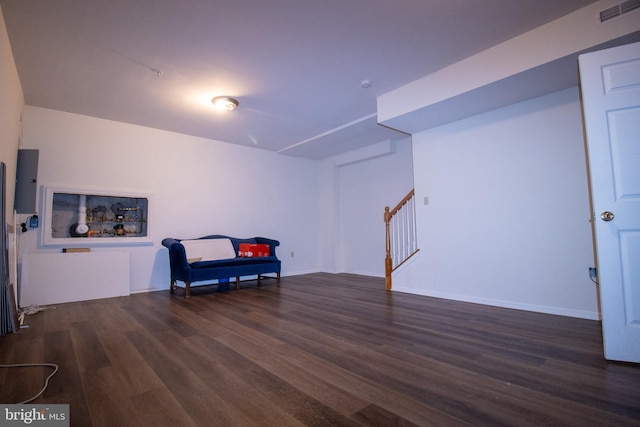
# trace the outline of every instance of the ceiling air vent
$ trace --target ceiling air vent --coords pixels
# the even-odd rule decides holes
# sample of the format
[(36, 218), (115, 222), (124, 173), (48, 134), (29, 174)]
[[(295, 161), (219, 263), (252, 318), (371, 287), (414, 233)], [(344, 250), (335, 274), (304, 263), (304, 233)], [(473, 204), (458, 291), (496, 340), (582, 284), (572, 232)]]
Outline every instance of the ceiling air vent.
[(622, 15), (636, 9), (640, 7), (640, 0), (628, 0), (617, 5), (607, 9), (600, 12), (599, 17), (601, 23), (605, 22), (609, 20)]

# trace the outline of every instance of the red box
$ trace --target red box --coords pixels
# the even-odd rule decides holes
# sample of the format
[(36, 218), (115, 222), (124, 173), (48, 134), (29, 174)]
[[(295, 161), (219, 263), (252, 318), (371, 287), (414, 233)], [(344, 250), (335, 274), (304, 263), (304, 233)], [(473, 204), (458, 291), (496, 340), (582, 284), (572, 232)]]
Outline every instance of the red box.
[(239, 251), (238, 256), (243, 257), (263, 257), (270, 256), (270, 244), (257, 244), (239, 243)]

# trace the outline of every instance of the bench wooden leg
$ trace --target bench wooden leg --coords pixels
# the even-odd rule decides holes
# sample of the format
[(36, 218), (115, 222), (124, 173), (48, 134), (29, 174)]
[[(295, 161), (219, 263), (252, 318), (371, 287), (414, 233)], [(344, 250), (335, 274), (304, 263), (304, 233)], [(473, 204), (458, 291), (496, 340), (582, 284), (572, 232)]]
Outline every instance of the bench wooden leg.
[(261, 274), (258, 274), (257, 277), (257, 286), (260, 287), (261, 285)]
[(185, 282), (185, 298), (190, 298), (190, 282)]
[(174, 294), (175, 286), (175, 280), (173, 279), (171, 279), (170, 284), (170, 294)]
[(277, 285), (279, 288), (280, 284), (280, 280), (281, 276), (280, 272), (277, 272)]
[(240, 288), (240, 278), (238, 275), (236, 278), (236, 290), (239, 290)]

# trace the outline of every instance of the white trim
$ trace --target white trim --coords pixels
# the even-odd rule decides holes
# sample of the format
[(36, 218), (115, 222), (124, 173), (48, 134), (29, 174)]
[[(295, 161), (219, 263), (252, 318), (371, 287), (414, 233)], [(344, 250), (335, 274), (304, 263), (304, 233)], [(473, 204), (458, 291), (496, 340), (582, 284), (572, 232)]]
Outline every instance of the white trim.
[(426, 290), (406, 287), (395, 287), (391, 290), (398, 292), (452, 300), (486, 305), (512, 309), (564, 316), (592, 320), (600, 320), (600, 313), (584, 310), (575, 310), (559, 307), (547, 306), (509, 301), (487, 298), (430, 291)]

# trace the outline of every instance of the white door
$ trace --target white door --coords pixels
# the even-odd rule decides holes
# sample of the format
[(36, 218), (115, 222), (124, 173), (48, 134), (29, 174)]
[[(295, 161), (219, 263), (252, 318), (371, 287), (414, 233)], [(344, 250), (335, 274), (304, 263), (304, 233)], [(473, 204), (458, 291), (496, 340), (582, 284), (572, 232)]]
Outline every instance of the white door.
[(579, 63), (590, 174), (592, 206), (594, 211), (594, 223), (605, 357), (610, 360), (640, 362), (640, 42), (623, 46), (582, 55), (579, 58)]

